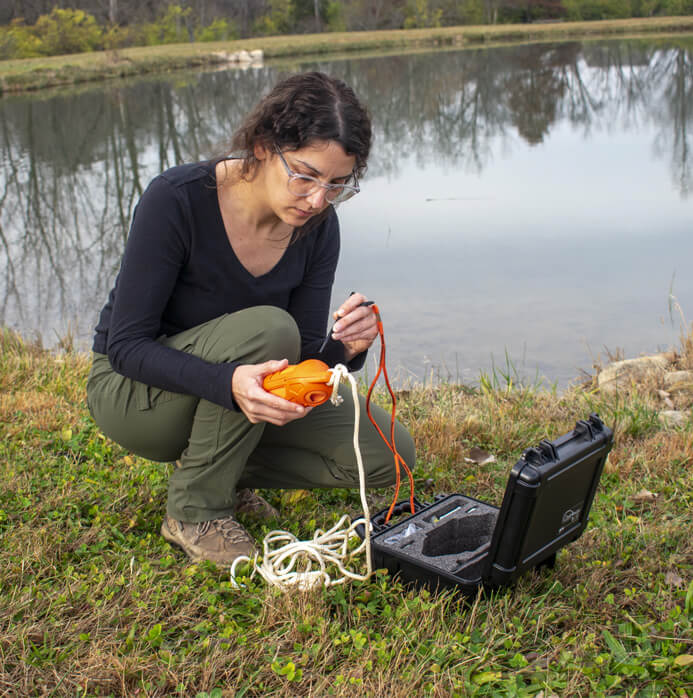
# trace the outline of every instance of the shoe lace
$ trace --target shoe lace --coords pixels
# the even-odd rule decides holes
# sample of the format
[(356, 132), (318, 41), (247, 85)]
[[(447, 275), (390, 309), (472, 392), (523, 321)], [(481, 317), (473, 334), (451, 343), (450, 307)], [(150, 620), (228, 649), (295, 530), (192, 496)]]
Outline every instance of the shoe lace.
[(205, 535), (212, 527), (226, 540), (233, 544), (236, 543), (243, 543), (252, 540), (249, 535), (241, 525), (236, 520), (231, 517), (227, 517), (214, 520), (199, 522), (196, 526), (195, 532), (198, 539)]

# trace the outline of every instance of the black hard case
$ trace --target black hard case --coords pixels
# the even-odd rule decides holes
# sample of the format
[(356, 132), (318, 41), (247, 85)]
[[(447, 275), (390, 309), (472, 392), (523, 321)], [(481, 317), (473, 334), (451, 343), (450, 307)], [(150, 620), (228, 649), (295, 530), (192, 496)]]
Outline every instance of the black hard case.
[[(386, 509), (373, 517), (372, 552), (375, 567), (384, 567), (406, 581), (435, 587), (448, 586), (472, 594), (481, 586), (492, 588), (510, 584), (526, 570), (544, 564), (553, 565), (557, 550), (578, 538), (586, 527), (589, 513), (602, 470), (613, 441), (613, 433), (594, 413), (586, 420), (579, 420), (572, 431), (552, 441), (543, 440), (537, 447), (527, 449), (512, 469), (500, 509), (479, 500), (459, 494), (440, 496), (431, 504), (416, 503), (415, 514), (393, 524), (384, 524)], [(396, 508), (397, 514), (410, 511), (409, 502), (400, 502)]]

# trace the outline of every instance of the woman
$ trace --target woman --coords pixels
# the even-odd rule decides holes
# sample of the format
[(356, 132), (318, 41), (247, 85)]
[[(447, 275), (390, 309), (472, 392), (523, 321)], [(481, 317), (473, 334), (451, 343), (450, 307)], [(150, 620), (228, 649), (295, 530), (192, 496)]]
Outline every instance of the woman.
[[(360, 369), (377, 334), (375, 319), (360, 292), (351, 295), (340, 304), (331, 336), (323, 344), (339, 247), (339, 230), (334, 205), (357, 194), (371, 145), (371, 126), (368, 114), (347, 84), (320, 73), (307, 73), (282, 80), (256, 107), (232, 139), (233, 157), (175, 167), (152, 180), (136, 207), (118, 278), (100, 315), (93, 346), (94, 360), (87, 387), (89, 410), (102, 431), (132, 452), (156, 461), (175, 461), (161, 534), (196, 560), (205, 559), (225, 564), (256, 551), (254, 541), (236, 519), (238, 513), (270, 517), (277, 512), (249, 488), (358, 487), (358, 477), (352, 444), (353, 412), (350, 391), (344, 389), (342, 406), (302, 407), (263, 390), (264, 376), (307, 358), (318, 358), (330, 365), (343, 362), (352, 370)], [(360, 440), (369, 486), (386, 486), (394, 482), (393, 456), (368, 422), (361, 425)], [(414, 444), (405, 430), (397, 424), (396, 445), (408, 464), (414, 464)], [(382, 429), (390, 420), (382, 410), (374, 410)]]

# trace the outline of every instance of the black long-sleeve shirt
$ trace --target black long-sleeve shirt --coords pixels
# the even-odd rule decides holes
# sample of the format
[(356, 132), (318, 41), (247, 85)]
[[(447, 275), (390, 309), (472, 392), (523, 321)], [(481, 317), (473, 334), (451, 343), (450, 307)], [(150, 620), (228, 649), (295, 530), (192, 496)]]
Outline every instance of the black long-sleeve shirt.
[[(155, 340), (163, 335), (171, 336), (222, 315), (258, 305), (272, 305), (288, 311), (297, 322), (302, 342), (302, 358), (319, 358), (331, 365), (345, 361), (344, 344), (330, 339), (322, 353), (318, 352), (326, 331), (332, 286), (339, 253), (339, 224), (333, 209), (320, 225), (288, 246), (278, 263), (267, 273), (254, 278), (238, 260), (227, 238), (218, 203), (214, 162), (205, 162), (174, 167), (155, 178), (146, 189), (136, 207), (119, 274), (97, 324), (92, 351), (107, 355), (114, 370), (132, 379), (170, 391), (194, 395), (235, 410), (231, 389), (232, 375), (238, 363), (210, 363), (188, 353), (168, 348)], [(356, 356), (348, 365), (353, 371), (363, 366), (366, 353)]]

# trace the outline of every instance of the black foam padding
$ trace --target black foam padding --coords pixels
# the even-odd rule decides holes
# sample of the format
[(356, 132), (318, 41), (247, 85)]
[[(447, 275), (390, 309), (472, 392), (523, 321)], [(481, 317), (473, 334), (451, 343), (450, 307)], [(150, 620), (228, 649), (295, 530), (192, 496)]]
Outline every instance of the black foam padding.
[(490, 541), (496, 521), (496, 516), (490, 513), (483, 513), (478, 515), (472, 514), (452, 519), (434, 528), (426, 534), (421, 551), (423, 556), (436, 557), (470, 552), (477, 550), (482, 545)]
[[(385, 545), (427, 565), (453, 572), (482, 553), (484, 549), (489, 547), (498, 516), (498, 509), (479, 501), (460, 495), (447, 498), (439, 504), (428, 507), (420, 514), (416, 514), (393, 526), (379, 537), (381, 545)], [(406, 535), (408, 529), (410, 534)]]

